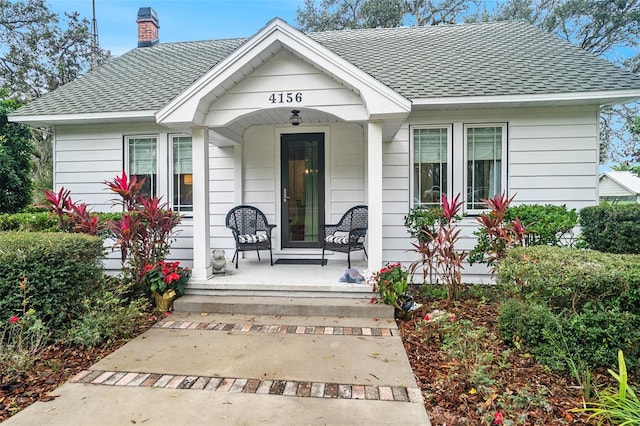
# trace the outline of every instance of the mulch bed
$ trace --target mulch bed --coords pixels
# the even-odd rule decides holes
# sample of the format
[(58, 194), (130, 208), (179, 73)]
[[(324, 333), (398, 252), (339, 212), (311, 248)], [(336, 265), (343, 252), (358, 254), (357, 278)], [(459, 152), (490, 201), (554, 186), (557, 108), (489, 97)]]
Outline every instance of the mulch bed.
[(436, 309), (445, 310), (449, 316), (454, 315), (455, 321), (466, 319), (472, 321), (474, 325), (487, 327), (487, 336), (498, 335), (496, 322), (498, 305), (476, 299), (468, 299), (449, 306), (443, 301), (425, 303), (413, 319), (399, 323), (399, 328), (414, 374), (425, 399), (425, 404), (433, 425), (491, 425), (496, 412), (503, 414), (504, 424), (545, 425), (577, 425), (586, 424), (586, 415), (571, 410), (582, 407), (581, 390), (567, 377), (550, 371), (530, 358), (517, 353), (498, 340), (492, 340), (482, 349), (493, 354), (491, 365), (492, 392), (478, 392), (468, 381), (468, 374), (459, 360), (451, 359), (443, 349), (434, 329), (439, 324), (424, 322), (424, 315)]

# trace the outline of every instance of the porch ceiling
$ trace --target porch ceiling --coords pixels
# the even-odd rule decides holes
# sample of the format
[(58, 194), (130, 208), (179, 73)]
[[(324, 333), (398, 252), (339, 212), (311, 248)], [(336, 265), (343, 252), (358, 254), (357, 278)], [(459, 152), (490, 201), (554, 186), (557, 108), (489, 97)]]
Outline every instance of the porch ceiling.
[[(241, 143), (243, 134), (247, 128), (257, 125), (290, 125), (289, 118), (291, 114), (291, 110), (297, 108), (291, 107), (286, 108), (267, 109), (255, 111), (238, 119), (226, 126), (213, 129), (214, 132), (235, 143)], [(302, 121), (302, 126), (313, 124), (323, 124), (341, 122), (343, 120), (331, 114), (321, 111), (305, 108), (298, 108)], [(225, 145), (229, 142), (222, 139), (213, 141), (213, 145)]]

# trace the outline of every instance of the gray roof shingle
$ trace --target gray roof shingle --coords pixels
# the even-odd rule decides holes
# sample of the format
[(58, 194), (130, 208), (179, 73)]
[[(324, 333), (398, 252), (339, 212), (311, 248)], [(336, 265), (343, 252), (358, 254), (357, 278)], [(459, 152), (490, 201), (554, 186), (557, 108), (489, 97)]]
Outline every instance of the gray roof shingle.
[[(311, 38), (409, 99), (467, 96), (522, 95), (640, 89), (640, 78), (526, 23), (512, 22), (496, 22), (479, 24), (351, 30), (310, 33)], [(94, 71), (36, 100), (16, 111), (16, 115), (45, 115), (158, 110), (219, 62), (239, 47), (246, 39), (238, 39), (158, 44), (152, 47), (138, 48), (112, 60)]]

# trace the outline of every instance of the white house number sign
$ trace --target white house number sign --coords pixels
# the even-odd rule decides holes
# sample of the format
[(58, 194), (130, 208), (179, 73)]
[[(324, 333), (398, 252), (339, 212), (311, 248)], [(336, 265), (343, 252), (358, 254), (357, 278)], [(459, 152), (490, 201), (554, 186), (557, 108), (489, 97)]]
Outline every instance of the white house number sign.
[(275, 104), (283, 104), (298, 103), (302, 102), (303, 98), (302, 92), (281, 92), (277, 93), (271, 93), (268, 99), (270, 103)]

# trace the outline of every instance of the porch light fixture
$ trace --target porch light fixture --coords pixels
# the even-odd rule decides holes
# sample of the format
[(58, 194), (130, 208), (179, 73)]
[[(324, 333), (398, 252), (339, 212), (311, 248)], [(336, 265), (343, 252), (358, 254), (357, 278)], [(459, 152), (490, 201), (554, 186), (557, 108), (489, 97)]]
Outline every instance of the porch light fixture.
[(300, 111), (295, 109), (291, 111), (291, 115), (289, 118), (289, 122), (294, 126), (298, 126), (302, 121), (302, 119), (300, 115)]

